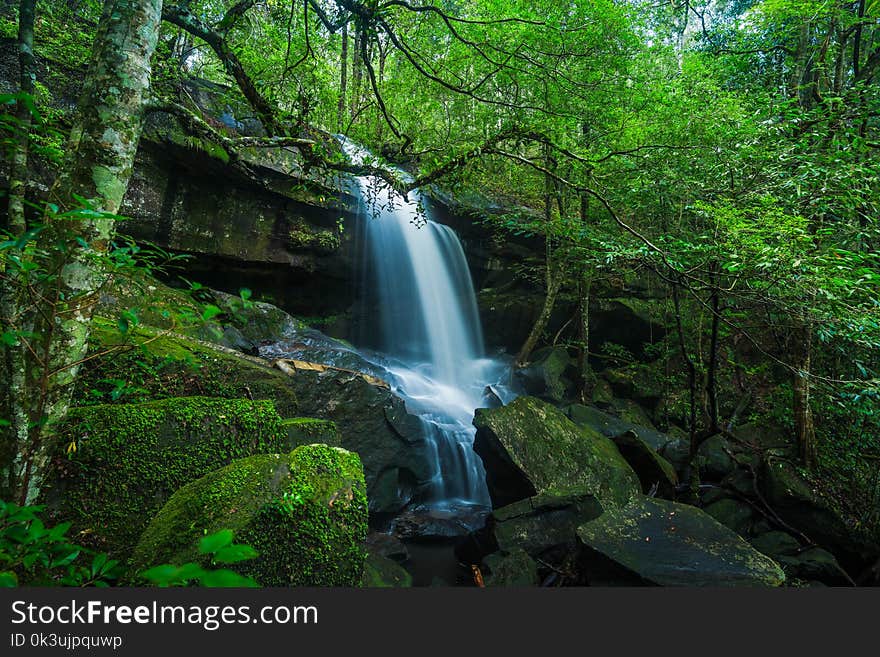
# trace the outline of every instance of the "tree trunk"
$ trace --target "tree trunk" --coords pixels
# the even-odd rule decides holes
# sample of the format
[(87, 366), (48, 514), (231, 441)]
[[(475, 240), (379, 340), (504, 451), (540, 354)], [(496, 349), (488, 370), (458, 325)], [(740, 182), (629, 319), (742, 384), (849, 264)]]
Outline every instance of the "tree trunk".
[(808, 326), (799, 330), (794, 345), (796, 362), (792, 385), (793, 391), (793, 416), (796, 438), (800, 455), (805, 467), (812, 468), (816, 462), (816, 441), (814, 424), (810, 401), (810, 376), (812, 341), (812, 332)]
[(350, 113), (353, 120), (357, 115), (359, 110), (363, 73), (363, 64), (361, 60), (362, 40), (365, 38), (360, 29), (357, 29), (354, 38), (352, 57), (352, 90), (350, 104)]
[(580, 375), (580, 398), (586, 404), (591, 395), (594, 382), (594, 378), (589, 359), (590, 317), (590, 308), (592, 281), (593, 277), (591, 272), (582, 276), (579, 286), (579, 337), (580, 347), (578, 355), (578, 367)]
[(337, 131), (341, 133), (345, 131), (345, 114), (347, 91), (348, 63), (348, 25), (347, 23), (342, 26), (341, 39), (340, 68), (340, 85), (338, 102), (337, 107)]
[(563, 275), (553, 275), (551, 262), (547, 264), (547, 283), (546, 294), (541, 311), (533, 326), (531, 331), (516, 357), (516, 366), (524, 366), (545, 330), (554, 309), (557, 296), (562, 284)]
[[(15, 458), (17, 446), (27, 439), (28, 416), (24, 401), (26, 372), (25, 345), (19, 338), (14, 344), (4, 343), (2, 364), (5, 382), (0, 399), (0, 416), (8, 422), (0, 443), (0, 464), (11, 464)], [(16, 115), (20, 126), (10, 166), (7, 217), (7, 225), (3, 227), (13, 237), (20, 237), (27, 229), (25, 210), (27, 188), (29, 143), (32, 119), (31, 108), (25, 97), (17, 102)], [(35, 86), (35, 63), (33, 49), (35, 10), (36, 0), (22, 0), (19, 9), (18, 43), (19, 57), (19, 90), (33, 102)], [(20, 310), (23, 298), (18, 285), (18, 275), (9, 267), (0, 285), (0, 333), (14, 334), (30, 332), (30, 326), (21, 324)], [(14, 486), (13, 468), (4, 468), (0, 476), (0, 494)]]
[[(712, 317), (708, 364), (707, 368), (706, 387), (708, 419), (708, 430), (713, 433), (720, 431), (719, 412), (719, 406), (717, 390), (718, 353), (719, 345), (720, 314), (719, 291), (717, 287), (713, 287), (710, 298), (710, 305), (712, 312)], [(713, 272), (710, 278), (711, 283), (715, 286), (715, 273)]]
[(48, 229), (40, 239), (49, 241), (42, 245), (50, 253), (45, 269), (51, 274), (35, 314), (35, 355), (27, 379), (30, 427), (27, 444), (19, 445), (14, 475), (19, 500), (32, 503), (41, 486), (49, 458), (49, 437), (66, 414), (80, 363), (86, 352), (90, 323), (97, 298), (97, 292), (106, 277), (95, 262), (95, 255), (106, 251), (113, 236), (115, 220), (129, 181), (141, 133), (151, 74), (151, 59), (157, 43), (163, 0), (108, 0), (93, 46), (91, 64), (85, 78), (78, 111), (66, 148), (66, 162), (48, 197), (62, 212), (78, 208), (83, 200), (99, 213), (74, 214), (59, 220), (48, 214)]
[(699, 444), (696, 431), (696, 368), (693, 360), (687, 348), (683, 326), (682, 315), (678, 282), (672, 282), (672, 292), (680, 352), (686, 366), (688, 378), (689, 406), (689, 416), (688, 427), (689, 433), (690, 455), (691, 461), (695, 457)]
[[(550, 175), (545, 175), (545, 183), (544, 206), (546, 232), (545, 237), (545, 287), (546, 293), (542, 309), (532, 328), (530, 333), (518, 353), (516, 359), (517, 366), (525, 365), (549, 322), (563, 278), (561, 266), (558, 272), (554, 270), (554, 262), (551, 229), (552, 211), (554, 199), (554, 182)], [(549, 147), (545, 146), (544, 155), (547, 169), (551, 171), (552, 163)]]

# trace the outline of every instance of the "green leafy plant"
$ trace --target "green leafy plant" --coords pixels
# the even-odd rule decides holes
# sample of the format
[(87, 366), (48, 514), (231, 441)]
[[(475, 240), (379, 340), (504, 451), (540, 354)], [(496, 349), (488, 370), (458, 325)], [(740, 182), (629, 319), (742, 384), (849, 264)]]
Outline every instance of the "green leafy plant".
[(92, 552), (70, 542), (66, 535), (70, 528), (70, 523), (62, 523), (50, 528), (45, 525), (40, 516), (45, 510), (45, 506), (19, 506), (14, 503), (0, 501), (0, 587), (14, 587), (19, 585), (106, 586), (119, 575), (119, 562), (109, 558), (106, 554)]
[[(166, 564), (155, 566), (141, 573), (141, 577), (153, 585), (161, 587), (196, 585), (206, 587), (259, 587), (258, 583), (252, 578), (241, 575), (227, 568), (208, 568), (198, 563), (191, 562), (180, 565)], [(258, 556), (258, 552), (248, 545), (234, 543), (232, 530), (225, 529), (204, 537), (199, 544), (199, 553), (205, 556), (212, 566), (233, 564), (252, 559)]]

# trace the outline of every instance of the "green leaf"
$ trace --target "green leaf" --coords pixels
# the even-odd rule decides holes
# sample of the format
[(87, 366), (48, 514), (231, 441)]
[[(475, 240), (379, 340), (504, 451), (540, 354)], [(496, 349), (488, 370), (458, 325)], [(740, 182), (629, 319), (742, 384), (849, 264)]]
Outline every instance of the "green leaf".
[(240, 587), (255, 588), (259, 586), (256, 581), (249, 577), (246, 577), (227, 569), (219, 569), (221, 570), (210, 571), (205, 573), (200, 580), (201, 585), (207, 587)]
[(231, 544), (234, 536), (233, 531), (228, 529), (224, 529), (202, 538), (199, 544), (199, 552), (203, 554), (213, 554), (217, 552), (221, 549)]
[(255, 549), (248, 545), (240, 544), (233, 544), (224, 547), (216, 551), (214, 555), (214, 561), (218, 563), (231, 564), (255, 558), (260, 555)]
[(221, 309), (214, 305), (208, 304), (205, 308), (202, 314), (202, 320), (207, 321), (223, 313)]
[(0, 573), (0, 588), (13, 588), (18, 586), (18, 579), (15, 573), (11, 571), (4, 571)]

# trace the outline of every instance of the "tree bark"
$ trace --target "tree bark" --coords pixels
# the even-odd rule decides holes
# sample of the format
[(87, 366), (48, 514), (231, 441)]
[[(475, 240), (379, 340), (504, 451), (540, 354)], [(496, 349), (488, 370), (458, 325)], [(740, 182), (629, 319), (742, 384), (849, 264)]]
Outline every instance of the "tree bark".
[[(718, 352), (719, 346), (720, 312), (719, 291), (717, 287), (713, 287), (710, 297), (710, 305), (712, 312), (712, 318), (709, 351), (709, 358), (707, 367), (706, 386), (708, 421), (708, 430), (713, 433), (720, 431), (719, 412), (719, 405), (717, 389)], [(715, 286), (715, 273), (713, 272), (710, 278), (711, 283)]]
[[(550, 175), (545, 175), (544, 209), (546, 230), (545, 239), (545, 287), (546, 293), (542, 309), (529, 334), (517, 355), (516, 360), (517, 366), (524, 366), (538, 342), (548, 323), (555, 305), (556, 298), (562, 284), (561, 266), (559, 271), (554, 271), (554, 262), (551, 232), (550, 228), (554, 198), (554, 181)], [(549, 147), (545, 145), (544, 154), (547, 170), (551, 170), (552, 165)]]
[(337, 131), (342, 132), (345, 130), (345, 114), (347, 91), (348, 63), (348, 25), (347, 23), (342, 26), (341, 39), (340, 68), (340, 86), (338, 103), (337, 108)]
[(800, 455), (805, 467), (810, 468), (814, 467), (816, 463), (816, 440), (814, 422), (810, 402), (810, 377), (812, 342), (812, 332), (807, 325), (796, 332), (794, 348), (796, 361), (796, 368), (794, 372), (792, 385), (793, 393), (793, 416), (796, 438)]
[(48, 197), (62, 212), (79, 208), (84, 200), (95, 212), (72, 214), (62, 219), (48, 213), (43, 247), (49, 254), (46, 265), (49, 278), (34, 316), (35, 354), (27, 375), (31, 427), (26, 445), (19, 445), (14, 474), (18, 499), (31, 504), (39, 492), (48, 463), (50, 438), (67, 411), (80, 363), (86, 352), (90, 323), (97, 298), (97, 292), (105, 277), (94, 257), (106, 251), (114, 234), (115, 219), (128, 185), (142, 129), (144, 112), (150, 86), (151, 60), (157, 43), (163, 0), (108, 0), (93, 46), (91, 63), (85, 78), (77, 115), (67, 143), (65, 166)]
[[(4, 343), (2, 365), (6, 383), (0, 396), (2, 418), (7, 421), (0, 444), (0, 464), (11, 464), (15, 458), (18, 445), (27, 440), (28, 416), (25, 400), (26, 362), (23, 343), (20, 338), (13, 344)], [(32, 120), (31, 106), (25, 97), (17, 101), (16, 114), (19, 124), (19, 130), (10, 166), (7, 218), (5, 229), (14, 238), (20, 237), (27, 229), (25, 209), (27, 192), (29, 143)], [(19, 55), (19, 91), (33, 101), (36, 81), (33, 47), (36, 0), (22, 0), (19, 7), (18, 45)], [(15, 335), (19, 332), (29, 332), (30, 326), (21, 324), (22, 295), (18, 283), (18, 276), (11, 268), (7, 268), (6, 275), (0, 283), (0, 332)], [(14, 486), (14, 468), (6, 467), (0, 475), (0, 494)]]
[(278, 135), (283, 133), (277, 120), (275, 108), (259, 91), (247, 73), (237, 56), (231, 49), (223, 35), (202, 22), (187, 7), (174, 7), (166, 6), (163, 10), (163, 19), (181, 28), (204, 41), (210, 46), (222, 63), (227, 72), (236, 82), (245, 97), (258, 116), (267, 132)]
[(589, 359), (590, 327), (590, 305), (593, 276), (591, 272), (582, 276), (579, 285), (579, 336), (580, 348), (578, 354), (578, 367), (580, 375), (580, 398), (585, 404), (590, 397), (594, 383), (594, 378)]

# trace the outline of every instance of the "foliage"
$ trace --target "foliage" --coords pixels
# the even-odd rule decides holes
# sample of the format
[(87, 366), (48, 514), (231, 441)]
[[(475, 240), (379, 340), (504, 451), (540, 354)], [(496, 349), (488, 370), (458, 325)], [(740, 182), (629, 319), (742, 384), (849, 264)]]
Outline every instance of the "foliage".
[[(205, 587), (259, 587), (258, 583), (252, 578), (241, 575), (227, 568), (207, 568), (197, 563), (190, 562), (179, 566), (168, 564), (158, 565), (141, 572), (140, 576), (151, 584), (160, 587), (183, 586), (194, 584)], [(234, 533), (230, 530), (223, 529), (204, 537), (199, 541), (198, 552), (208, 558), (212, 566), (238, 563), (258, 557), (258, 552), (248, 545), (233, 543)]]
[(71, 523), (60, 523), (49, 529), (40, 518), (45, 506), (19, 506), (11, 502), (0, 501), (0, 586), (37, 585), (88, 586), (105, 587), (117, 577), (120, 570), (118, 561), (108, 558), (106, 554), (89, 551), (69, 542), (67, 535)]

